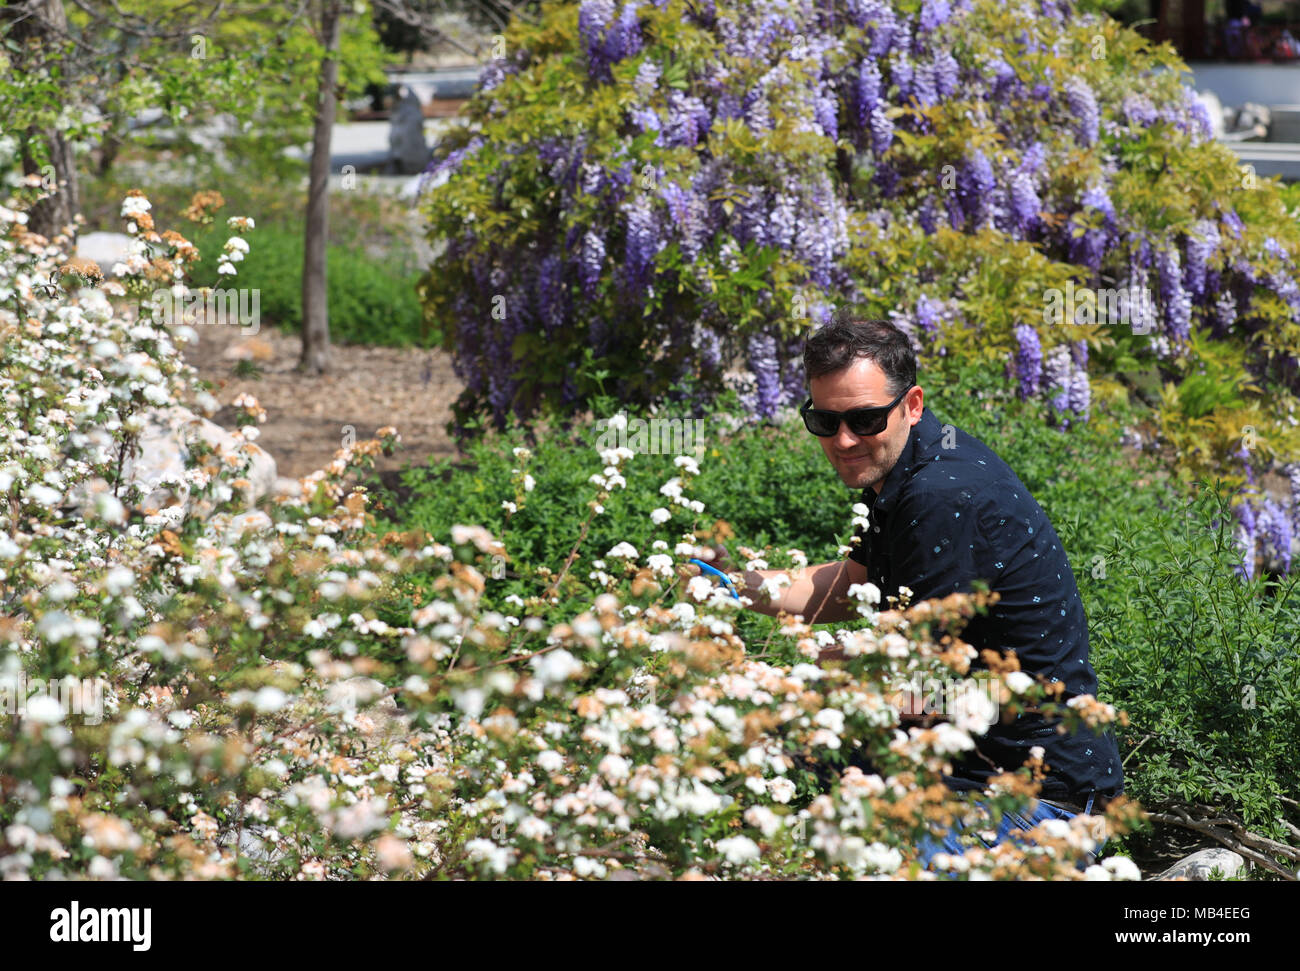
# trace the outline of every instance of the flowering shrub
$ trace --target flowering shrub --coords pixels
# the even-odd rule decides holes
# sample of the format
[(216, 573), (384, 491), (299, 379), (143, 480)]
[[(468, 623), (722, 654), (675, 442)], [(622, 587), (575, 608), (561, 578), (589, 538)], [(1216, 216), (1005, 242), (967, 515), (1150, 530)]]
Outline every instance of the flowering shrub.
[[(831, 636), (792, 619), (758, 652), (733, 631), (736, 605), (695, 580), (683, 588), (666, 554), (645, 556), (628, 543), (607, 552), (608, 573), (582, 579), (569, 571), (586, 527), (565, 564), (524, 564), (481, 526), (459, 525), (442, 536), (367, 531), (367, 497), (352, 478), (384, 444), (360, 442), (263, 509), (243, 510), (240, 481), (261, 409), (250, 397), (238, 401), (244, 427), (231, 454), (192, 449), (183, 481), (171, 483), (188, 500), (157, 509), (124, 484), (122, 467), (141, 413), (202, 397), (174, 342), (193, 336), (137, 317), (119, 301), (153, 272), (179, 287), (176, 271), (194, 258), (184, 238), (156, 234), (142, 195), (125, 206), (143, 247), (167, 244), (126, 286), (72, 286), (60, 248), (27, 232), (21, 198), (0, 207), (0, 667), (7, 679), (48, 686), (0, 717), (0, 869), (6, 876), (334, 878), (384, 874), (418, 876), (602, 877), (623, 868), (648, 876), (915, 876), (913, 843), (929, 826), (976, 812), (939, 784), (939, 773), (994, 717), (987, 706), (966, 705), (946, 724), (901, 728), (892, 695), (912, 675), (965, 673), (972, 649), (945, 635), (982, 603), (964, 597), (877, 612), (872, 588), (857, 590), (867, 627)], [(979, 847), (938, 861), (942, 870), (964, 878), (1134, 878), (1137, 870), (1123, 857), (1076, 869), (1097, 840), (1099, 816), (1038, 827), (1036, 846)], [(689, 494), (697, 463), (686, 457), (665, 489), (663, 530), (678, 557), (695, 550), (698, 503)], [(790, 780), (795, 759), (816, 760), (856, 740), (882, 774), (850, 770), (815, 798)], [(1014, 671), (1014, 661), (989, 658), (1005, 675), (997, 697), (1010, 713), (1034, 704), (1054, 711), (1047, 688)], [(629, 453), (609, 449), (591, 482), (588, 524), (618, 499)], [(998, 811), (1023, 806), (1042, 764), (1000, 778), (989, 801)], [(504, 610), (487, 606), (488, 584), (507, 567), (534, 584)], [(1114, 709), (1085, 697), (1061, 712), (1069, 725), (1112, 722)], [(531, 493), (530, 452), (519, 449), (511, 499), (521, 513)], [(1110, 832), (1125, 832), (1137, 810), (1123, 799), (1109, 809)], [(837, 642), (848, 658), (841, 667), (812, 664), (821, 647)], [(88, 718), (87, 679), (103, 681), (103, 710)]]
[[(758, 417), (798, 403), (806, 390), (799, 359), (801, 339), (837, 305), (892, 319), (912, 336), (923, 361), (947, 354), (1003, 361), (1023, 396), (1042, 397), (1060, 427), (1086, 422), (1096, 406), (1139, 391), (1159, 408), (1148, 438), (1168, 447), (1185, 479), (1221, 474), (1237, 487), (1249, 485), (1233, 456), (1250, 428), (1257, 469), (1300, 455), (1294, 396), (1300, 388), (1300, 235), (1277, 187), (1238, 167), (1234, 153), (1211, 139), (1206, 111), (1179, 79), (1180, 61), (1107, 17), (1076, 12), (1068, 2), (851, 0), (829, 5), (797, 0), (586, 2), (550, 6), (540, 24), (512, 26), (505, 56), (485, 68), (465, 129), (449, 137), (428, 176), (430, 237), (445, 247), (421, 287), (466, 387), (456, 413), (529, 414), (546, 407), (581, 410), (606, 388), (633, 406), (685, 393), (701, 403), (735, 378)], [(1151, 320), (1098, 299), (1080, 300), (1052, 319), (1050, 292), (1134, 293)]]

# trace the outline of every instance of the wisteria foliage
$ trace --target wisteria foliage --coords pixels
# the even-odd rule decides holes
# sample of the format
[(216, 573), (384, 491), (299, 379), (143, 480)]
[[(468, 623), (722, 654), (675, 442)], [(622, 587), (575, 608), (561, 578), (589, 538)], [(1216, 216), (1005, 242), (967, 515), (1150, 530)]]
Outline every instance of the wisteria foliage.
[[(1124, 353), (1175, 367), (1198, 323), (1239, 339), (1244, 318), (1275, 328), (1266, 357), (1294, 359), (1300, 304), (1291, 255), (1298, 245), (1294, 229), (1253, 231), (1274, 218), (1268, 193), (1236, 187), (1194, 193), (1138, 161), (1145, 152), (1183, 151), (1191, 169), (1238, 177), (1230, 152), (1212, 143), (1204, 109), (1173, 73), (1151, 70), (1176, 63), (1109, 19), (1077, 12), (1070, 3), (925, 0), (921, 2), (776, 0), (624, 2), (587, 0), (551, 6), (538, 27), (512, 27), (505, 57), (486, 68), (467, 129), (448, 138), (425, 186), (431, 238), (446, 246), (423, 286), (466, 387), (459, 414), (527, 415), (542, 407), (579, 408), (597, 389), (594, 368), (613, 376), (610, 389), (630, 403), (662, 399), (674, 382), (687, 382), (697, 403), (739, 379), (755, 416), (767, 417), (804, 395), (798, 341), (842, 305), (907, 321), (932, 319), (914, 333), (922, 353), (968, 352), (971, 339), (1026, 363), (1024, 327), (1036, 328), (1041, 346), (1124, 344)], [(1027, 293), (990, 321), (980, 265), (1009, 243), (1022, 241), (1083, 284), (1152, 287), (1158, 327), (1130, 340), (1113, 328), (1054, 332), (1042, 326), (1041, 278), (1018, 281)], [(1074, 350), (1067, 387), (1022, 376), (1077, 423), (1089, 415), (1088, 371)], [(971, 240), (936, 260), (928, 242), (949, 231)], [(1172, 194), (1176, 204), (1157, 207), (1151, 197)], [(1282, 304), (1257, 299), (1268, 288)]]

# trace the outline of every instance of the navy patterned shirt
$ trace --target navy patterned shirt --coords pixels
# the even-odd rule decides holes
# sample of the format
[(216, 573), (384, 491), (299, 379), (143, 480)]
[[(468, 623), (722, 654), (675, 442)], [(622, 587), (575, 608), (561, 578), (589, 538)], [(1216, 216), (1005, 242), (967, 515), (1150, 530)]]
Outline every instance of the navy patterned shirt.
[[(883, 598), (898, 594), (900, 585), (911, 589), (913, 603), (973, 589), (970, 582), (979, 578), (1001, 597), (985, 614), (973, 617), (960, 636), (977, 650), (1014, 651), (1025, 674), (1066, 684), (1060, 702), (1081, 694), (1097, 695), (1097, 678), (1089, 660), (1088, 628), (1081, 599), (1064, 549), (1046, 515), (1014, 472), (978, 439), (937, 419), (927, 407), (878, 493), (868, 486), (861, 496), (869, 510), (868, 528), (858, 527), (849, 556), (868, 568), (868, 579), (880, 589)], [(991, 776), (1021, 767), (1035, 744), (1043, 747), (1048, 768), (1041, 797), (1083, 803), (1091, 791), (1113, 796), (1123, 791), (1122, 768), (1113, 732), (1061, 734), (1055, 730), (1060, 721), (1029, 713), (1008, 724), (995, 723), (985, 736), (975, 736), (976, 749), (953, 761), (953, 774), (944, 780), (953, 789), (984, 788)], [(971, 667), (987, 667), (979, 659)]]

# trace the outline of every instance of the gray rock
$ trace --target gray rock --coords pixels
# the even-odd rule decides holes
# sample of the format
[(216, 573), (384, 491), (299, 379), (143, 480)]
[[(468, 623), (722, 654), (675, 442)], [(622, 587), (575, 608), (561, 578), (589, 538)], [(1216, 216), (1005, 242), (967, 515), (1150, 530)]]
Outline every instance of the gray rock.
[(1225, 878), (1236, 876), (1245, 866), (1245, 861), (1242, 856), (1225, 848), (1207, 848), (1193, 853), (1159, 874), (1151, 878), (1152, 881), (1170, 881), (1175, 880), (1206, 881), (1210, 879), (1211, 871), (1217, 868)]
[(431, 158), (431, 151), (426, 141), (423, 128), (424, 121), (420, 98), (407, 86), (391, 113), (389, 136), (390, 151), (395, 164), (402, 174), (413, 174), (422, 172)]
[[(190, 504), (189, 484), (165, 484), (164, 480), (184, 477), (192, 442), (203, 441), (219, 452), (235, 452), (237, 442), (231, 432), (178, 405), (146, 412), (145, 425), (138, 438), (139, 450), (123, 464), (124, 486), (138, 485), (144, 495), (138, 507), (160, 509), (179, 502), (189, 513), (206, 517), (211, 511), (206, 505)], [(244, 491), (244, 502), (249, 506), (273, 491), (277, 476), (275, 460), (259, 446), (252, 445), (252, 462), (245, 476), (250, 485)]]
[(101, 232), (91, 232), (78, 237), (76, 251), (78, 258), (94, 261), (100, 268), (106, 277), (110, 275), (113, 265), (124, 261), (131, 255), (131, 237), (123, 233)]

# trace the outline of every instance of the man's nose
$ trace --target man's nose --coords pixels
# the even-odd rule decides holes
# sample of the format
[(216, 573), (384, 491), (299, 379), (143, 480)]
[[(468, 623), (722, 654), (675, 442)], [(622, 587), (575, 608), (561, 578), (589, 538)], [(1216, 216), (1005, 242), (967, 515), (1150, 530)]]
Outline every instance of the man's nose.
[(853, 433), (849, 428), (847, 422), (841, 419), (839, 427), (836, 432), (833, 440), (836, 447), (842, 450), (848, 450), (854, 448), (862, 441), (861, 437)]

